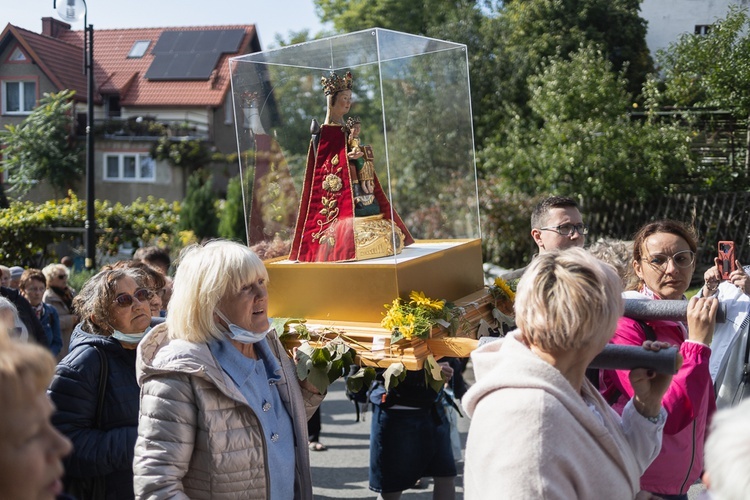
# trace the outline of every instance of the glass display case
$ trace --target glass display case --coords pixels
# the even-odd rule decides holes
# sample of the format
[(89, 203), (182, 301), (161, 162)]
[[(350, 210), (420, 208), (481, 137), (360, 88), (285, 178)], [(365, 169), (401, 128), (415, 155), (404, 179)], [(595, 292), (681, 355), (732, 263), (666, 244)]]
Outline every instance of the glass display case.
[[(479, 213), (467, 52), (465, 45), (376, 28), (233, 58), (230, 62), (239, 159), (249, 244), (264, 260), (270, 274), (271, 315), (334, 321), (380, 322), (385, 304), (416, 289), (432, 297), (453, 301), (483, 289)], [(341, 94), (351, 99), (350, 106), (337, 107), (331, 96)]]

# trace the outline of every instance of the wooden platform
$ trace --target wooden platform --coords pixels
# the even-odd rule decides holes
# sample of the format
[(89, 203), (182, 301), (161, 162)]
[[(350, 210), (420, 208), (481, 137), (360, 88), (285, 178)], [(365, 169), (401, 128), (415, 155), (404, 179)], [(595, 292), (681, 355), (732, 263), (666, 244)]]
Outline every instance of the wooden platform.
[[(431, 354), (437, 359), (445, 357), (468, 357), (477, 345), (477, 331), (482, 320), (493, 327), (497, 325), (491, 311), (496, 307), (503, 309), (504, 304), (498, 304), (485, 288), (453, 302), (463, 309), (461, 326), (454, 336), (450, 336), (448, 331), (442, 326), (434, 326), (429, 339), (402, 340), (395, 344), (390, 343), (391, 333), (377, 323), (361, 322), (309, 322), (305, 324), (311, 335), (311, 345), (319, 346), (334, 341), (340, 341), (353, 348), (357, 353), (357, 360), (361, 365), (384, 368), (395, 362), (401, 362), (408, 370), (421, 370), (426, 357)], [(298, 336), (291, 334), (283, 339), (285, 347), (290, 351), (301, 343)]]

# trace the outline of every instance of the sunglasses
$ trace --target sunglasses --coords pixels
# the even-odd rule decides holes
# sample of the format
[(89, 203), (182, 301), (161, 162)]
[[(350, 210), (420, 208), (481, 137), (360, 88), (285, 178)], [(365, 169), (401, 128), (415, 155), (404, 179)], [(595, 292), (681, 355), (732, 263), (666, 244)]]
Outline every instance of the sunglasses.
[(62, 280), (67, 279), (67, 275), (63, 274), (59, 275), (58, 274), (57, 278)]
[(112, 301), (121, 307), (129, 307), (133, 305), (135, 298), (140, 302), (146, 302), (150, 300), (154, 296), (154, 292), (148, 289), (142, 288), (137, 290), (133, 295), (125, 293), (119, 295)]

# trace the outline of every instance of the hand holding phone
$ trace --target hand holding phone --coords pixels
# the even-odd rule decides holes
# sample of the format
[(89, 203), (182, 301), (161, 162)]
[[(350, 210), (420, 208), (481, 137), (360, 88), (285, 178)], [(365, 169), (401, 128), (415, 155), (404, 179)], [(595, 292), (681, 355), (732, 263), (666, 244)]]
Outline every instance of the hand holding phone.
[(736, 270), (735, 249), (734, 241), (719, 241), (718, 246), (718, 258), (720, 262), (719, 270), (723, 280), (729, 279), (731, 273)]

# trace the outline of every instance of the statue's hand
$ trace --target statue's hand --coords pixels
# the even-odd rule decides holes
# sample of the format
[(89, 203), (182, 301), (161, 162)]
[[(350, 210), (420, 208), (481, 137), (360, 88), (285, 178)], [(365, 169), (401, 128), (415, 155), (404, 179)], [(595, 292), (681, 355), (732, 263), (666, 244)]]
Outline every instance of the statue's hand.
[(364, 154), (361, 150), (359, 151), (352, 151), (347, 154), (347, 158), (355, 160), (358, 159), (364, 156)]

